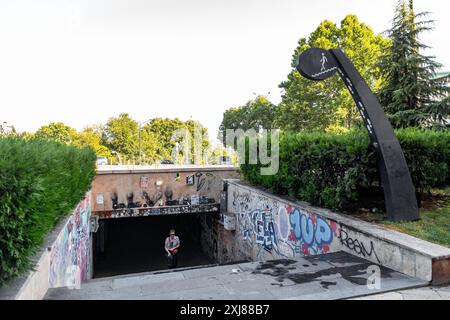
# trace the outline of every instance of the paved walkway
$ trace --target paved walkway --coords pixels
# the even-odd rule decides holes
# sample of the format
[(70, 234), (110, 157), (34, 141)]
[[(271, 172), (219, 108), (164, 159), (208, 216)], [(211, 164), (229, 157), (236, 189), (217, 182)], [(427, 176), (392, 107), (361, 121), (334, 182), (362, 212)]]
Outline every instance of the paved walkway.
[(381, 288), (372, 290), (367, 287), (367, 280), (370, 274), (367, 269), (374, 265), (367, 261), (346, 253), (340, 252), (313, 257), (246, 263), (176, 271), (97, 279), (84, 283), (80, 290), (70, 290), (66, 288), (50, 289), (45, 299), (150, 299), (167, 300), (187, 299), (254, 300), (295, 299), (299, 300), (310, 299), (321, 299), (328, 300), (352, 298), (377, 293), (426, 286), (424, 282), (385, 268), (381, 267)]
[(429, 286), (431, 287), (426, 287), (407, 290), (397, 291), (379, 294), (363, 297), (352, 299), (353, 300), (450, 300), (450, 286), (437, 287), (433, 287)]

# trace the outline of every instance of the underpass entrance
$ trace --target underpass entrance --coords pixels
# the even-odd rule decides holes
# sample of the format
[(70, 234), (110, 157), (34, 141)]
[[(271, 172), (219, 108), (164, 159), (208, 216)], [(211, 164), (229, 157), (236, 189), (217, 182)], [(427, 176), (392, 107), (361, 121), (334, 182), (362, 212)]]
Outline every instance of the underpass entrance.
[(160, 215), (141, 217), (106, 219), (100, 221), (100, 226), (94, 238), (94, 278), (107, 277), (111, 276), (168, 269), (164, 248), (164, 241), (169, 234), (169, 230), (173, 228), (180, 239), (181, 245), (178, 257), (178, 268), (206, 265), (214, 263), (214, 258), (207, 255), (202, 248), (202, 227), (200, 221), (202, 214), (191, 214)]

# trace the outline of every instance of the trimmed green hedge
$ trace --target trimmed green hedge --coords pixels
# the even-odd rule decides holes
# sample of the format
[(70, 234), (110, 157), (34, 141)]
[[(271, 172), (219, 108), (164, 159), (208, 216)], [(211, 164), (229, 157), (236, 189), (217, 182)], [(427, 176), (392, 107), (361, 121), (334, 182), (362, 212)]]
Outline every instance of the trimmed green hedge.
[[(270, 176), (260, 175), (260, 165), (241, 165), (241, 171), (245, 179), (251, 183), (262, 186), (275, 193), (292, 196), (315, 205), (333, 209), (338, 209), (352, 202), (357, 201), (362, 189), (380, 185), (374, 149), (370, 146), (368, 133), (360, 130), (341, 135), (320, 133), (280, 133), (280, 146), (279, 171), (276, 175)], [(417, 129), (403, 129), (396, 132), (403, 149), (417, 191), (428, 191), (434, 188), (442, 188), (450, 185), (450, 132), (425, 131)]]
[(16, 137), (0, 138), (0, 286), (4, 285), (10, 280), (20, 275), (31, 267), (30, 257), (42, 243), (46, 235), (57, 223), (60, 219), (68, 214), (84, 196), (90, 187), (96, 171), (95, 162), (96, 158), (95, 153), (92, 149), (75, 147), (55, 142), (32, 139), (28, 140)]

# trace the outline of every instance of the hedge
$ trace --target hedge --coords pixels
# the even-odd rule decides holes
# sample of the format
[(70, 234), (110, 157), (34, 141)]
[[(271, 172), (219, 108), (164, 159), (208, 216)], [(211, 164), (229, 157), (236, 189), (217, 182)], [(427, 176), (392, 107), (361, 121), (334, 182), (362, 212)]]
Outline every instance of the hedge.
[(32, 267), (30, 259), (42, 243), (46, 235), (58, 223), (60, 219), (68, 214), (84, 196), (89, 189), (95, 174), (95, 152), (89, 148), (82, 148), (49, 141), (33, 139), (25, 139), (17, 137), (2, 137), (0, 141), (0, 287)]
[[(276, 175), (264, 176), (260, 174), (261, 165), (241, 165), (241, 171), (244, 177), (248, 182), (262, 186), (275, 193), (292, 196), (315, 205), (333, 209), (340, 209), (350, 203), (358, 201), (362, 191), (380, 185), (374, 149), (370, 146), (368, 133), (361, 130), (339, 135), (322, 133), (280, 133), (279, 171)], [(444, 188), (450, 185), (450, 132), (440, 132), (428, 130), (408, 129), (395, 131), (403, 149), (417, 192), (427, 192), (434, 188)]]

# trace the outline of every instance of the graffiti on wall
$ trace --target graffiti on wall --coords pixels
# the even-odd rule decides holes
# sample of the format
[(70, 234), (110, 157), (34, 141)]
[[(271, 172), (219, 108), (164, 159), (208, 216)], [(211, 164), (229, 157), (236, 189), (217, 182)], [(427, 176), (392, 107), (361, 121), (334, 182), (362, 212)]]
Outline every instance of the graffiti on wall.
[(211, 214), (215, 216), (219, 217), (220, 208), (220, 204), (200, 204), (194, 205), (188, 204), (190, 205), (166, 206), (162, 206), (147, 208), (128, 208), (106, 211), (96, 212), (96, 216), (97, 216), (101, 219), (122, 218), (139, 217), (143, 217), (159, 215), (191, 214)]
[(331, 222), (330, 224), (324, 219), (314, 213), (303, 212), (299, 209), (288, 206), (285, 210), (289, 217), (290, 230), (289, 237), (289, 241), (293, 243), (297, 252), (301, 251), (305, 255), (309, 255), (325, 253), (330, 251), (329, 245), (332, 243), (334, 234), (336, 230), (336, 223)]
[(268, 197), (257, 192), (235, 189), (229, 189), (231, 196), (228, 204), (231, 208), (230, 212), (235, 212), (237, 221), (236, 235), (240, 242), (239, 248), (246, 248), (246, 252), (242, 253), (241, 256), (247, 255), (256, 260), (261, 259), (268, 259), (289, 258), (297, 256), (305, 256), (322, 254), (339, 250), (343, 250), (369, 260), (380, 263), (376, 250), (376, 246), (374, 242), (359, 235), (346, 227), (316, 213), (313, 207), (299, 207), (293, 206), (276, 198)]
[(380, 260), (376, 254), (375, 247), (373, 241), (370, 241), (370, 244), (366, 244), (363, 240), (360, 240), (356, 238), (352, 238), (349, 234), (349, 231), (340, 226), (339, 233), (339, 238), (341, 245), (342, 245), (357, 255), (361, 256), (363, 258), (370, 259), (376, 261), (380, 264)]
[(320, 254), (330, 252), (330, 245), (338, 236), (337, 224), (333, 221), (326, 220), (313, 212), (309, 212), (302, 209), (286, 205), (276, 200), (255, 193), (245, 192), (240, 193), (235, 191), (231, 200), (231, 204), (237, 217), (237, 231), (244, 241), (251, 242), (257, 249), (256, 258), (267, 257), (268, 253), (272, 257), (288, 257)]
[[(173, 189), (174, 185), (162, 186), (163, 182), (162, 180), (155, 181), (155, 186), (153, 190), (148, 188), (154, 184), (151, 184), (148, 176), (141, 176), (139, 181), (140, 191), (136, 192), (124, 190), (118, 194), (118, 192), (111, 192), (110, 194), (112, 211), (120, 213), (126, 209), (131, 209), (150, 208), (166, 206), (178, 206), (214, 204), (219, 197), (223, 180), (208, 172), (206, 173), (198, 172), (190, 176), (186, 177), (186, 184), (195, 186), (195, 191), (188, 189), (182, 189), (184, 192), (176, 194)], [(210, 193), (213, 190), (217, 190), (217, 197), (211, 196)], [(123, 198), (123, 203), (118, 200)], [(179, 182), (176, 178), (174, 182)]]
[(90, 197), (88, 194), (78, 205), (68, 220), (66, 224), (54, 244), (50, 256), (49, 286), (52, 288), (73, 285), (73, 279), (77, 279), (77, 281), (82, 281), (87, 280), (90, 274), (90, 258), (91, 254), (90, 250), (91, 246), (90, 241), (90, 224), (91, 208)]

